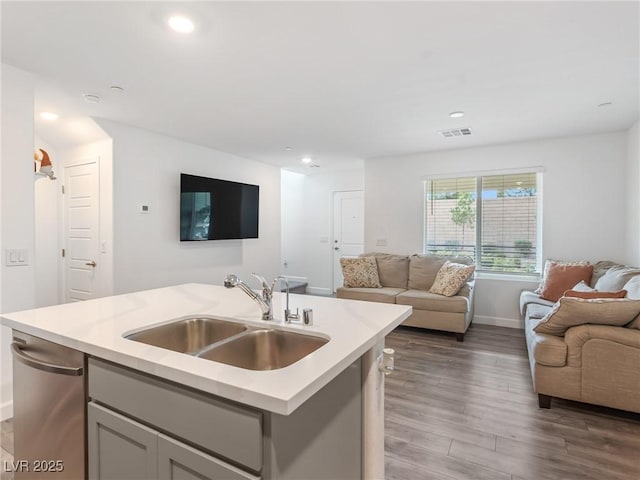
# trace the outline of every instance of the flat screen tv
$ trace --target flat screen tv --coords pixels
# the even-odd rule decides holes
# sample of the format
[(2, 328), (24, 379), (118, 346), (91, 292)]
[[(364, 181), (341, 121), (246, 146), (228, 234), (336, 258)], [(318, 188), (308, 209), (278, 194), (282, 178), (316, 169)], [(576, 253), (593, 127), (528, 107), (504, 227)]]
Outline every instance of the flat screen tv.
[(180, 191), (180, 241), (196, 241), (253, 238), (258, 238), (259, 186), (217, 179), (185, 174), (181, 174)]

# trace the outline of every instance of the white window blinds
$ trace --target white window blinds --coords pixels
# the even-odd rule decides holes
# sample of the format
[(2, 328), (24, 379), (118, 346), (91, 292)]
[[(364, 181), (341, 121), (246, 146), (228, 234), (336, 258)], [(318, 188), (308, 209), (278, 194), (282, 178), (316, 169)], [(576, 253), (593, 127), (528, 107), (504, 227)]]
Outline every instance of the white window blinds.
[(514, 174), (451, 178), (440, 178), (425, 181), (425, 228), (424, 251), (428, 253), (469, 255), (475, 260), (478, 270), (483, 271), (518, 273), (535, 273), (538, 265), (538, 173), (532, 172)]

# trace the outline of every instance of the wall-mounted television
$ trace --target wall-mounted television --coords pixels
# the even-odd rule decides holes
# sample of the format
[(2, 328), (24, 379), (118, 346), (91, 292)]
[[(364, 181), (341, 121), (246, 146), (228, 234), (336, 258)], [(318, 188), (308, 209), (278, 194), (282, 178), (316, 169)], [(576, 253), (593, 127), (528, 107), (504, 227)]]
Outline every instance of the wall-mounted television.
[(259, 186), (212, 178), (191, 175), (182, 173), (180, 184), (180, 241), (196, 241), (253, 238), (258, 238)]

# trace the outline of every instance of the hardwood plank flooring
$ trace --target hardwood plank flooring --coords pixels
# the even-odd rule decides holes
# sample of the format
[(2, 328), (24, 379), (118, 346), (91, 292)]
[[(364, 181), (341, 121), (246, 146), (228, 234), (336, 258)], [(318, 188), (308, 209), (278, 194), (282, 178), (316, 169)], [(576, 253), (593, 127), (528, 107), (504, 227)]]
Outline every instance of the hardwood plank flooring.
[(523, 331), (483, 325), (474, 325), (467, 333), (462, 344), (450, 334), (405, 327), (398, 328), (387, 337), (386, 346), (396, 349), (395, 370), (385, 383), (385, 462), (387, 479), (456, 480), (579, 480), (640, 480), (640, 415), (580, 403), (554, 399), (550, 410), (540, 409), (533, 391)]
[(13, 480), (15, 474), (4, 470), (11, 470), (5, 468), (5, 462), (10, 465), (13, 460), (13, 419), (10, 419), (0, 422), (0, 480)]
[[(462, 344), (449, 334), (403, 327), (397, 329), (387, 337), (386, 346), (396, 349), (395, 370), (385, 381), (385, 458), (386, 480), (638, 480), (640, 476), (640, 415), (573, 402), (554, 399), (550, 410), (539, 409), (532, 389), (523, 331), (475, 324), (467, 333)], [(13, 424), (10, 420), (1, 423), (1, 440), (0, 461), (13, 459)], [(1, 480), (12, 480), (13, 476), (2, 471)]]

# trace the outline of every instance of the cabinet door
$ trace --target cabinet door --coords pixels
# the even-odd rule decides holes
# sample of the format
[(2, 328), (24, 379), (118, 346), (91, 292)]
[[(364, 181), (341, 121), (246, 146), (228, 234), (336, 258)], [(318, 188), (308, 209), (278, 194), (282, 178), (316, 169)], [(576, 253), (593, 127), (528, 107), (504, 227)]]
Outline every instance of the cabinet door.
[(218, 459), (164, 435), (158, 433), (158, 478), (164, 480), (258, 480), (261, 478), (249, 474)]
[(91, 480), (155, 479), (157, 475), (157, 435), (156, 431), (94, 403), (88, 403), (88, 444), (89, 476)]

